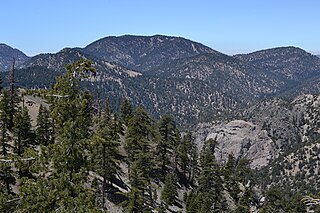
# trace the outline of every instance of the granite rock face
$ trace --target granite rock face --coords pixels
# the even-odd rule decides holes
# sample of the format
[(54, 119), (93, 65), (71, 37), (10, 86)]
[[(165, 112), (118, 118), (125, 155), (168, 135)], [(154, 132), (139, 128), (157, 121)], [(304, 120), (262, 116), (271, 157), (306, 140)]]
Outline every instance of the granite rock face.
[(197, 129), (194, 133), (196, 137), (196, 142), (200, 151), (204, 142), (210, 138), (215, 139), (218, 143), (215, 150), (215, 155), (218, 160), (224, 164), (229, 154), (233, 154), (237, 160), (238, 158), (245, 157), (251, 161), (252, 168), (257, 168), (267, 166), (271, 161), (276, 159), (281, 155), (289, 154), (299, 148), (318, 141), (320, 137), (320, 118), (320, 112), (319, 108), (320, 102), (320, 96), (312, 95), (303, 95), (291, 100), (284, 100), (276, 98), (263, 101), (245, 110), (239, 115), (240, 119), (211, 124), (205, 123), (199, 124)]
[(210, 127), (206, 127), (205, 131), (209, 133), (204, 135), (199, 134), (196, 140), (199, 145), (199, 147), (201, 150), (202, 142), (211, 138), (217, 141), (217, 143), (215, 155), (217, 160), (223, 163), (227, 160), (229, 154), (233, 154), (237, 159), (244, 157), (251, 160), (251, 164), (252, 168), (255, 168), (267, 165), (270, 159), (277, 155), (277, 151), (275, 147), (274, 142), (269, 135), (267, 131), (262, 129), (261, 126), (256, 125), (251, 122), (249, 122), (242, 120), (234, 120), (227, 123), (218, 124)]

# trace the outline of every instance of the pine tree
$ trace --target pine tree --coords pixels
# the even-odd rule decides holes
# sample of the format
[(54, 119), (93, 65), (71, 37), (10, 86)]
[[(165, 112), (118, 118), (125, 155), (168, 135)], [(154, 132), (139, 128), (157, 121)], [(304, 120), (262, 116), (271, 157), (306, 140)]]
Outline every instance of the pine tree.
[[(11, 142), (11, 138), (9, 134), (10, 122), (10, 100), (9, 93), (6, 91), (2, 91), (2, 87), (1, 86), (0, 107), (0, 157), (4, 159), (5, 160), (11, 160), (12, 158), (11, 149), (14, 147), (9, 143)], [(4, 161), (0, 163), (0, 191), (3, 191), (8, 199), (11, 192), (11, 185), (15, 183), (16, 181), (14, 174), (15, 173), (13, 170), (12, 163)]]
[(17, 156), (22, 157), (23, 154), (25, 149), (34, 145), (35, 145), (35, 137), (34, 133), (31, 128), (31, 119), (28, 113), (28, 109), (25, 107), (21, 108), (23, 109), (17, 111), (14, 118), (14, 125), (13, 129), (14, 141), (14, 152)]
[(273, 187), (268, 190), (266, 194), (266, 201), (263, 206), (264, 207), (260, 210), (262, 213), (277, 212), (285, 212), (285, 209), (284, 196), (282, 191), (278, 189)]
[(129, 123), (125, 140), (126, 143), (125, 146), (128, 155), (129, 167), (136, 160), (138, 155), (141, 151), (146, 152), (148, 152), (150, 148), (150, 143), (153, 130), (153, 122), (151, 118), (148, 114), (142, 107), (138, 107), (135, 111), (132, 117), (129, 121)]
[(9, 105), (8, 109), (9, 115), (9, 120), (8, 127), (10, 131), (11, 131), (14, 125), (14, 118), (18, 107), (17, 107), (20, 100), (19, 96), (17, 95), (17, 91), (15, 87), (15, 58), (13, 61), (12, 68), (10, 72), (10, 79), (9, 77), (10, 82), (9, 99)]
[(224, 210), (223, 205), (224, 200), (222, 192), (223, 188), (221, 176), (221, 169), (215, 158), (214, 154), (216, 143), (213, 139), (208, 139), (210, 140), (206, 141), (200, 155), (200, 173), (198, 179), (198, 186), (197, 193), (201, 193), (205, 199), (204, 198), (201, 205), (201, 209), (213, 210), (217, 212)]
[(163, 190), (161, 194), (161, 200), (165, 202), (168, 205), (172, 205), (175, 201), (175, 200), (178, 195), (177, 190), (178, 186), (177, 185), (178, 179), (176, 174), (174, 173), (168, 173), (165, 178), (165, 181)]
[(196, 174), (197, 170), (197, 165), (198, 157), (197, 150), (196, 146), (194, 142), (194, 137), (193, 137), (191, 132), (187, 132), (187, 134), (183, 136), (183, 138), (181, 142), (178, 147), (178, 163), (183, 173), (187, 178), (188, 175), (188, 181), (192, 181), (194, 175)]
[(47, 146), (41, 146), (41, 151), (36, 153), (35, 160), (33, 167), (38, 170), (36, 179), (22, 178), (20, 185), (20, 194), (21, 198), (20, 205), (20, 211), (25, 212), (100, 212), (102, 211), (95, 206), (94, 194), (88, 181), (88, 176), (89, 140), (91, 136), (92, 123), (91, 125), (92, 115), (91, 111), (92, 97), (88, 92), (81, 91), (79, 86), (80, 78), (85, 77), (87, 72), (94, 71), (91, 66), (91, 62), (84, 59), (67, 66), (67, 73), (58, 78), (50, 95), (49, 94), (52, 109), (51, 113), (54, 120), (55, 126), (56, 142)]
[(132, 117), (133, 112), (133, 108), (131, 103), (126, 97), (122, 102), (120, 106), (120, 117), (122, 122), (127, 126), (128, 126), (130, 118)]
[(245, 158), (240, 158), (242, 159), (239, 159), (236, 165), (236, 169), (235, 174), (239, 181), (243, 184), (248, 184), (248, 182), (252, 182), (252, 170), (250, 168), (250, 162), (249, 160)]
[(159, 141), (157, 144), (156, 151), (157, 159), (161, 164), (161, 171), (162, 175), (164, 175), (171, 165), (173, 163), (171, 163), (174, 157), (173, 156), (173, 152), (175, 143), (176, 129), (175, 123), (172, 117), (166, 115), (162, 115), (160, 119), (158, 126), (160, 137)]
[(106, 191), (107, 183), (111, 183), (117, 178), (117, 174), (121, 173), (121, 169), (119, 165), (119, 162), (122, 157), (119, 152), (120, 140), (121, 129), (119, 128), (120, 124), (118, 120), (116, 115), (112, 115), (108, 102), (106, 102), (106, 106), (104, 112), (102, 116), (98, 121), (97, 128), (93, 137), (93, 155), (93, 167), (97, 173), (103, 177), (103, 194), (102, 192), (103, 200), (103, 207), (105, 199), (104, 192)]
[(228, 159), (224, 167), (223, 168), (223, 175), (225, 184), (227, 189), (229, 193), (235, 201), (236, 202), (238, 202), (239, 198), (240, 190), (239, 184), (239, 180), (236, 176), (236, 161), (233, 155), (229, 153), (228, 158)]
[(9, 143), (9, 121), (10, 117), (9, 106), (9, 96), (7, 91), (3, 91), (5, 92), (2, 92), (0, 102), (0, 132), (1, 130), (0, 137), (1, 148), (0, 151), (0, 156), (2, 156), (6, 157), (8, 154), (10, 148), (12, 148), (12, 147)]
[(151, 143), (153, 132), (153, 124), (152, 120), (146, 111), (142, 107), (138, 107), (135, 111), (132, 117), (129, 121), (128, 129), (126, 135), (126, 147), (128, 158), (129, 177), (131, 189), (127, 196), (128, 196), (129, 200), (124, 204), (129, 212), (135, 212), (134, 208), (135, 209), (140, 209), (139, 213), (140, 212), (149, 211), (151, 208), (153, 202), (151, 180), (152, 173), (154, 166), (151, 150)]
[(88, 158), (86, 150), (89, 144), (89, 139), (91, 135), (90, 127), (92, 126), (92, 106), (93, 102), (92, 97), (87, 91), (81, 91), (79, 83), (81, 79), (87, 76), (87, 73), (95, 73), (95, 71), (92, 67), (90, 61), (82, 59), (74, 63), (66, 66), (67, 72), (63, 75), (57, 78), (57, 81), (53, 88), (51, 101), (52, 107), (52, 118), (54, 118), (56, 139), (58, 142), (54, 145), (55, 153), (53, 160), (54, 166), (57, 172), (69, 173), (70, 182), (74, 178), (73, 175), (86, 167), (88, 162)]
[[(12, 185), (16, 183), (15, 173), (12, 167), (12, 163), (3, 161), (4, 162), (0, 162), (0, 191), (6, 192), (7, 196), (8, 195), (12, 193), (11, 186)], [(6, 157), (5, 160), (10, 160), (10, 158)]]
[(39, 110), (39, 112), (37, 118), (37, 125), (35, 133), (36, 133), (36, 144), (41, 145), (48, 146), (46, 145), (52, 144), (54, 143), (54, 139), (53, 124), (52, 120), (50, 118), (50, 113), (48, 109), (42, 105), (40, 105)]

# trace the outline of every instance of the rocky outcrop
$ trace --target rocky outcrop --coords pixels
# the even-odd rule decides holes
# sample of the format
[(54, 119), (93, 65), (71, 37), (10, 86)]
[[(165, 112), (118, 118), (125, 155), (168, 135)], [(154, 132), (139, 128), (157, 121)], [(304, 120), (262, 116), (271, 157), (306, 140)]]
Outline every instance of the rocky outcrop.
[(237, 158), (245, 157), (251, 161), (252, 168), (267, 166), (270, 161), (276, 159), (280, 156), (292, 153), (293, 151), (310, 143), (316, 142), (320, 137), (320, 112), (319, 108), (320, 104), (320, 96), (310, 95), (302, 95), (291, 101), (276, 98), (263, 101), (243, 111), (239, 116), (243, 120), (233, 120), (225, 122), (209, 124), (200, 124), (195, 132), (196, 140), (200, 151), (204, 142), (210, 138), (215, 139), (218, 143), (215, 150), (216, 158), (223, 163), (227, 160), (228, 154), (232, 154)]
[[(196, 140), (198, 144), (200, 149), (201, 149), (203, 142), (211, 138), (217, 141), (217, 145), (215, 151), (215, 155), (218, 161), (224, 163), (227, 159), (229, 154), (233, 154), (237, 159), (244, 157), (251, 160), (251, 164), (252, 168), (255, 168), (267, 165), (270, 159), (271, 159), (278, 154), (278, 152), (274, 145), (274, 141), (269, 136), (267, 131), (262, 129), (262, 127), (246, 121), (242, 120), (236, 120), (226, 123), (217, 124), (210, 127), (206, 127), (205, 130), (208, 134), (198, 134)], [(197, 130), (202, 132), (203, 130)]]

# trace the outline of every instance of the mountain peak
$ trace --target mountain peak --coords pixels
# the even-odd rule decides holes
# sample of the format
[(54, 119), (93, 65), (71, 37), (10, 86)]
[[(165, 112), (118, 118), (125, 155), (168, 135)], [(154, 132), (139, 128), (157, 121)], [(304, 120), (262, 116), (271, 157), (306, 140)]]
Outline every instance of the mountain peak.
[(2, 43), (0, 43), (0, 71), (6, 71), (10, 69), (12, 65), (13, 61), (13, 59), (15, 59), (16, 65), (20, 65), (28, 59), (28, 56), (27, 56), (21, 51), (17, 49), (13, 48), (6, 44)]
[(102, 38), (90, 44), (84, 48), (84, 52), (104, 60), (119, 63), (131, 69), (139, 70), (145, 72), (159, 66), (165, 62), (172, 61), (177, 59), (189, 57), (204, 53), (212, 53), (216, 51), (206, 46), (196, 42), (180, 37), (160, 35), (147, 36), (129, 35), (117, 36), (119, 37), (114, 36)]

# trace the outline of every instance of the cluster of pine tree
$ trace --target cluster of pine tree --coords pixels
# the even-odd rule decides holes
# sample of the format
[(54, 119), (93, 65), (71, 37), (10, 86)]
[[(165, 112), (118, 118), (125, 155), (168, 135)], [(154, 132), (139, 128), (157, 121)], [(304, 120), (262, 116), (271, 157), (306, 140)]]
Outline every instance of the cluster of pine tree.
[[(250, 212), (250, 207), (259, 205), (259, 199), (255, 198), (253, 173), (249, 166), (249, 161), (245, 159), (236, 159), (231, 155), (224, 165), (219, 164), (214, 157), (216, 142), (210, 138), (199, 152), (191, 132), (181, 134), (173, 118), (164, 114), (158, 121), (154, 119), (141, 107), (133, 107), (128, 100), (123, 100), (118, 113), (111, 111), (108, 100), (102, 108), (88, 91), (83, 91), (80, 87), (81, 80), (96, 72), (90, 61), (83, 59), (67, 66), (67, 72), (58, 78), (51, 90), (46, 91), (46, 96), (49, 106), (40, 106), (35, 128), (31, 127), (31, 121), (27, 108), (20, 104), (21, 99), (16, 92), (1, 90), (0, 111), (0, 212), (107, 212), (111, 202), (117, 204), (125, 212), (153, 212), (182, 211), (190, 213), (205, 212)], [(261, 206), (263, 212), (277, 212), (277, 201), (284, 199), (271, 191), (265, 206)]]

